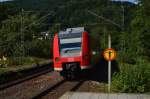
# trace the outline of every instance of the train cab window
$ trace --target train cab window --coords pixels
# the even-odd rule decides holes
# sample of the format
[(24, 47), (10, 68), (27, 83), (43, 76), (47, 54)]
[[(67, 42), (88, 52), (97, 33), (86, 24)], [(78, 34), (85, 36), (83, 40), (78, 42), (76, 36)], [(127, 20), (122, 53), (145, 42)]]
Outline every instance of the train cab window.
[(79, 48), (77, 49), (81, 48), (81, 42), (76, 42), (78, 43), (72, 43), (60, 44), (60, 47), (61, 49), (66, 48)]
[(72, 56), (79, 56), (81, 51), (81, 38), (82, 40), (81, 35), (83, 33), (73, 33), (73, 35), (68, 35), (70, 34), (66, 35), (60, 35), (59, 39), (59, 43), (60, 51), (61, 56), (65, 56), (63, 57), (67, 56), (65, 57)]

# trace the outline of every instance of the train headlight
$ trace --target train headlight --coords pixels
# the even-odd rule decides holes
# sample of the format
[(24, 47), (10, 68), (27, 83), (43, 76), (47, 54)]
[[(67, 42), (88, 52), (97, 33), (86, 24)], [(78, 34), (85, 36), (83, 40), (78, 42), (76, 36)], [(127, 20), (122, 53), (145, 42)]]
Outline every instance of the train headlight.
[(57, 57), (55, 59), (56, 62), (60, 61), (60, 59), (61, 58)]
[(80, 50), (80, 55), (81, 57), (82, 53)]

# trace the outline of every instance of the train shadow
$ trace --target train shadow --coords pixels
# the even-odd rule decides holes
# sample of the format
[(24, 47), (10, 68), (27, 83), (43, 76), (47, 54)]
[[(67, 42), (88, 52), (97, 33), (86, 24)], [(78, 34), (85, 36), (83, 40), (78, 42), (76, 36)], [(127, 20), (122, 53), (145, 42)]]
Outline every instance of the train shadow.
[[(88, 78), (87, 79), (96, 81), (101, 82), (107, 83), (108, 81), (108, 61), (107, 61), (102, 57), (100, 57), (98, 61), (95, 63), (94, 63), (92, 67), (93, 67), (88, 73)], [(111, 77), (115, 72), (119, 72), (118, 64), (117, 61), (112, 61), (111, 65), (112, 63), (111, 68)]]

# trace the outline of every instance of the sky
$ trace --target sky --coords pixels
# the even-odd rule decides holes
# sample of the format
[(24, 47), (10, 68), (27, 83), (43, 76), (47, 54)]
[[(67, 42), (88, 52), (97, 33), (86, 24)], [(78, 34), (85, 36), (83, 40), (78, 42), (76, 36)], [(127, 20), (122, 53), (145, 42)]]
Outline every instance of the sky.
[[(113, 0), (116, 1), (128, 1), (133, 3), (137, 3), (136, 0)], [(11, 1), (9, 0), (0, 0), (0, 2), (7, 1)]]
[(139, 0), (112, 0), (115, 1), (127, 1), (137, 4), (137, 1)]
[(0, 0), (0, 2), (7, 1), (12, 1), (10, 0)]

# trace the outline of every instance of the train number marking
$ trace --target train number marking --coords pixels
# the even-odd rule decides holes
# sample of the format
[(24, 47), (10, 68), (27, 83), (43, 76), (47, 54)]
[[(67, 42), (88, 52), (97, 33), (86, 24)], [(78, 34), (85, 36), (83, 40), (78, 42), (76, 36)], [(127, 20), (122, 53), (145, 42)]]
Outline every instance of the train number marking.
[(74, 61), (74, 58), (68, 58), (68, 62)]

